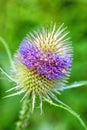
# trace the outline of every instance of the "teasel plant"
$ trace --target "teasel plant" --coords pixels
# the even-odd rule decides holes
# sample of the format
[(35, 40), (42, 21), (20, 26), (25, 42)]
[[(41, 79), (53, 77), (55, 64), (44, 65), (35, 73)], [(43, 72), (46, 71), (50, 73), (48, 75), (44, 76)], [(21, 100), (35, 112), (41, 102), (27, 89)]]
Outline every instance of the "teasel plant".
[(16, 52), (12, 58), (10, 51), (6, 42), (2, 37), (0, 37), (0, 41), (4, 46), (6, 50), (11, 66), (11, 72), (10, 76), (1, 66), (0, 69), (1, 73), (3, 73), (10, 80), (16, 84), (16, 86), (9, 89), (7, 92), (16, 91), (4, 97), (5, 98), (18, 95), (24, 93), (24, 95), (22, 99), (21, 100), (23, 103), (21, 111), (20, 110), (19, 121), (17, 122), (17, 126), (16, 130), (23, 130), (28, 128), (30, 116), (30, 113), (34, 111), (35, 106), (36, 98), (40, 98), (39, 103), (41, 113), (42, 113), (42, 109), (43, 101), (47, 102), (52, 105), (63, 109), (67, 111), (77, 118), (85, 130), (87, 130), (87, 127), (84, 122), (78, 114), (69, 106), (60, 100), (58, 98), (56, 95), (61, 93), (62, 91), (78, 87), (85, 85), (87, 85), (87, 81), (80, 81), (69, 84), (68, 85), (68, 80), (70, 76), (72, 65), (73, 56), (73, 52), (72, 45), (70, 37), (68, 37), (68, 34), (67, 27), (64, 27), (64, 23), (58, 27), (58, 29), (56, 24), (52, 25), (54, 26), (46, 27), (42, 27), (31, 33), (30, 33), (24, 38)]

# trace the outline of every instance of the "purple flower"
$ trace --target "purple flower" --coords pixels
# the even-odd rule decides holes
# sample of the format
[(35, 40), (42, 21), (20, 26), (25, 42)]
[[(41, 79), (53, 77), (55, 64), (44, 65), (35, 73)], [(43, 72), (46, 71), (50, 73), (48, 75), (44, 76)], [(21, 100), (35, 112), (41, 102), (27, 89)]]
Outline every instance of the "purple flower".
[(14, 57), (14, 64), (13, 68), (14, 70), (13, 74), (18, 86), (20, 93), (25, 92), (26, 92), (25, 96), (31, 93), (32, 93), (33, 105), (34, 106), (35, 101), (35, 97), (37, 94), (40, 98), (40, 100), (43, 96), (46, 97), (52, 96), (54, 94), (52, 94), (55, 90), (57, 88), (56, 92), (59, 88), (64, 86), (70, 74), (70, 72), (72, 65), (72, 46), (70, 43), (70, 42), (69, 38), (66, 38), (66, 37), (68, 33), (64, 33), (65, 28), (62, 29), (62, 26), (58, 27), (60, 28), (56, 30), (56, 26), (54, 25), (52, 30), (42, 28), (41, 30), (29, 35), (24, 39), (20, 45), (18, 50)]
[(20, 55), (22, 56), (22, 60), (19, 62), (22, 62), (27, 68), (31, 68), (36, 69), (37, 73), (41, 75), (43, 75), (50, 79), (59, 79), (65, 76), (67, 76), (67, 74), (70, 69), (72, 65), (72, 55), (68, 54), (63, 57), (60, 56), (60, 54), (55, 54), (55, 52), (53, 53), (52, 51), (51, 53), (49, 49), (48, 52), (46, 52), (40, 48), (38, 49), (36, 45), (33, 43), (32, 45), (31, 42), (30, 43), (29, 39), (25, 39), (21, 44), (18, 51), (19, 51)]

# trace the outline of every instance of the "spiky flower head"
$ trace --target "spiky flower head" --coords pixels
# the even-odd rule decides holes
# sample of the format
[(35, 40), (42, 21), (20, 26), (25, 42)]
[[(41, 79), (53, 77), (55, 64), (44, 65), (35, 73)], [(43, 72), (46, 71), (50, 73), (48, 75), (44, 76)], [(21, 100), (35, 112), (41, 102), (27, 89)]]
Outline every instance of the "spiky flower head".
[(39, 96), (41, 100), (44, 97), (48, 98), (51, 96), (53, 96), (53, 92), (57, 92), (58, 90), (64, 86), (67, 81), (68, 77), (69, 77), (72, 64), (72, 47), (70, 41), (70, 40), (67, 36), (68, 32), (66, 32), (66, 28), (65, 27), (64, 29), (62, 24), (57, 30), (55, 24), (52, 29), (44, 28), (40, 29), (40, 30), (33, 33), (31, 33), (23, 40), (18, 49), (14, 57), (13, 76), (17, 84), (17, 86), (18, 92), (15, 94), (19, 94), (25, 92), (25, 96), (24, 97), (31, 93), (33, 101), (33, 107), (34, 109), (35, 97), (35, 96)]

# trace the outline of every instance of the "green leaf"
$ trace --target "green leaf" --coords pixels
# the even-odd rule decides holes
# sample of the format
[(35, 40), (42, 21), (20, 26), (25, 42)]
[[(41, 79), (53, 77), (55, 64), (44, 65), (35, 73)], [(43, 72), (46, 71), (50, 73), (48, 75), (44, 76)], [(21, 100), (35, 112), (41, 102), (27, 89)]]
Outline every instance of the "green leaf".
[(70, 85), (63, 87), (63, 89), (61, 90), (65, 90), (74, 88), (81, 87), (87, 85), (87, 81), (75, 81), (75, 82), (70, 84)]
[(4, 46), (9, 59), (11, 66), (12, 64), (12, 60), (11, 53), (7, 44), (5, 40), (0, 36), (0, 41), (3, 45)]
[(51, 101), (44, 97), (44, 100), (52, 105), (63, 109), (67, 111), (77, 118), (78, 120), (85, 130), (87, 130), (87, 126), (86, 125), (79, 115), (73, 110), (69, 107), (64, 106), (61, 104), (62, 105), (54, 103), (51, 99)]

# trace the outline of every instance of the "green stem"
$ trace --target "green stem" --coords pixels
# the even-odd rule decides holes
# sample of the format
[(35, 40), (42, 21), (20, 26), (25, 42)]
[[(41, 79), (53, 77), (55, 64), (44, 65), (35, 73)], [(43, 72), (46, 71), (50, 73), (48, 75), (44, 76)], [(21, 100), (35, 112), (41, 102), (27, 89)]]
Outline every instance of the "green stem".
[(30, 106), (29, 99), (30, 98), (26, 97), (23, 102), (22, 108), (20, 112), (19, 119), (19, 120), (16, 125), (16, 130), (24, 130), (28, 129), (29, 125), (30, 113)]
[(86, 130), (87, 130), (87, 127), (84, 122), (78, 114), (70, 108), (68, 108), (62, 105), (57, 104), (52, 101), (48, 100), (49, 99), (44, 98), (44, 100), (52, 105), (63, 109), (69, 112), (78, 119), (81, 124), (84, 128)]
[(7, 54), (11, 65), (12, 65), (12, 60), (11, 53), (7, 44), (5, 40), (1, 37), (0, 36), (0, 40), (4, 47), (5, 47), (6, 51)]

